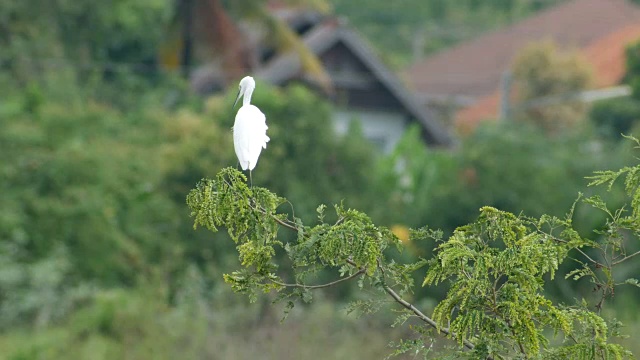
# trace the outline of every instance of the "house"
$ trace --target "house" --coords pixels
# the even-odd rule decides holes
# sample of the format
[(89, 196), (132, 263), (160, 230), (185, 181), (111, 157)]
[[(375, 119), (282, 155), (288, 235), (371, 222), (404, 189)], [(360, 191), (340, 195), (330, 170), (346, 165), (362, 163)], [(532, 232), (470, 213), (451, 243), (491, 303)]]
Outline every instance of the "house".
[[(414, 96), (382, 62), (365, 41), (343, 21), (332, 17), (321, 19), (312, 16), (292, 18), (297, 19), (296, 28), (304, 28), (303, 39), (306, 46), (319, 58), (331, 80), (333, 91), (328, 95), (335, 107), (334, 121), (337, 133), (345, 134), (351, 121), (360, 121), (364, 136), (372, 141), (384, 152), (388, 153), (394, 148), (410, 124), (416, 123), (421, 126), (424, 140), (428, 146), (447, 146), (452, 144), (452, 138), (442, 125), (436, 121), (427, 108), (423, 107)], [(312, 82), (305, 77), (298, 54), (293, 51), (273, 58), (256, 72), (256, 77), (276, 85), (284, 85), (291, 82), (305, 82), (313, 86)], [(300, 21), (305, 18), (309, 22)]]
[(569, 0), (504, 29), (492, 32), (438, 53), (414, 64), (403, 73), (424, 106), (434, 107), (450, 104), (461, 110), (455, 116), (456, 125), (465, 128), (473, 127), (478, 120), (497, 116), (500, 94), (498, 90), (502, 75), (510, 66), (516, 54), (530, 42), (553, 40), (560, 48), (580, 50), (594, 66), (596, 81), (599, 86), (611, 86), (621, 79), (624, 60), (624, 46), (640, 36), (640, 7), (627, 0)]

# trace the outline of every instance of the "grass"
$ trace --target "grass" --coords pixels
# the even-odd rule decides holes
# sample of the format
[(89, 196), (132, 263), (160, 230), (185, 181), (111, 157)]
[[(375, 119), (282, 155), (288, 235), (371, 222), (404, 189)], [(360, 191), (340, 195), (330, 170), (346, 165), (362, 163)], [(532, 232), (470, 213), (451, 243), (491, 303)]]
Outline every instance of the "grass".
[(282, 313), (273, 307), (262, 307), (258, 304), (246, 304), (244, 298), (225, 293), (225, 302), (183, 304), (178, 307), (170, 308), (145, 296), (137, 296), (122, 292), (101, 294), (93, 305), (78, 310), (62, 323), (38, 330), (14, 329), (0, 333), (0, 360), (85, 359), (215, 359), (382, 359), (392, 351), (387, 345), (390, 341), (400, 339), (403, 329), (391, 328), (387, 322), (377, 317), (356, 318), (345, 313), (344, 307), (331, 302), (321, 301), (314, 305), (294, 309), (284, 322), (280, 322)]
[[(208, 300), (190, 293), (177, 299), (175, 304), (169, 307), (154, 291), (115, 290), (99, 293), (92, 303), (76, 310), (64, 321), (38, 330), (23, 328), (8, 329), (0, 334), (0, 360), (83, 359), (101, 360), (114, 359), (140, 360), (155, 359), (256, 359), (274, 360), (301, 359), (350, 359), (383, 359), (393, 351), (388, 344), (401, 338), (412, 338), (412, 333), (406, 325), (392, 328), (393, 314), (384, 311), (380, 314), (358, 318), (346, 314), (345, 307), (331, 300), (319, 298), (313, 305), (295, 307), (285, 321), (281, 322), (282, 313), (279, 306), (271, 306), (266, 299), (261, 303), (249, 304), (245, 298), (223, 289), (208, 295)], [(640, 334), (640, 318), (629, 311), (618, 315), (627, 326), (621, 330), (625, 334)], [(618, 341), (636, 354), (640, 354), (640, 343), (631, 337)], [(414, 353), (396, 359), (414, 359)], [(438, 345), (444, 345), (443, 341), (438, 340)]]

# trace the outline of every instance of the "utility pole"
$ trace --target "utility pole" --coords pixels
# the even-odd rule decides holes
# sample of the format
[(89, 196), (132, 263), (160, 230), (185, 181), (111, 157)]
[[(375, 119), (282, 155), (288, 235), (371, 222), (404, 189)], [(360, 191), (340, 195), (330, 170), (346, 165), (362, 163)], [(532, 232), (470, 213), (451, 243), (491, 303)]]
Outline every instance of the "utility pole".
[(181, 10), (180, 14), (181, 14), (183, 23), (182, 34), (182, 48), (181, 57), (182, 73), (185, 78), (189, 78), (193, 57), (193, 0), (184, 0), (180, 2)]
[(510, 100), (512, 80), (512, 75), (510, 70), (506, 70), (503, 74), (501, 80), (501, 92), (500, 111), (500, 115), (499, 119), (502, 121), (507, 121), (509, 117), (510, 107)]

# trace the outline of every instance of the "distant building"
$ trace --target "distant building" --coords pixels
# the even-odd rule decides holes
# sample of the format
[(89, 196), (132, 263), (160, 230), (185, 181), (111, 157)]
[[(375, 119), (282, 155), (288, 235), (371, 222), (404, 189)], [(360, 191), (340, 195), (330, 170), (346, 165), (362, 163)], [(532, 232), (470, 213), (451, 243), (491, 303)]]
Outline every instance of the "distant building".
[(424, 107), (436, 108), (449, 105), (460, 111), (454, 116), (456, 126), (466, 128), (473, 127), (480, 120), (497, 117), (500, 94), (499, 87), (501, 76), (510, 66), (516, 54), (531, 42), (552, 40), (562, 48), (580, 50), (594, 67), (596, 83), (599, 87), (611, 86), (619, 82), (624, 72), (624, 48), (628, 43), (640, 38), (640, 7), (627, 0), (569, 0), (548, 9), (504, 29), (492, 32), (443, 51), (414, 64), (403, 73)]
[[(277, 7), (270, 10), (277, 16), (288, 23), (290, 27), (300, 35), (305, 45), (318, 57), (331, 80), (334, 89), (330, 93), (323, 91), (310, 79), (305, 75), (297, 52), (278, 53), (267, 44), (263, 44), (259, 34), (249, 32), (249, 36), (259, 50), (255, 60), (257, 64), (253, 73), (256, 78), (277, 85), (284, 85), (294, 82), (302, 82), (318, 90), (319, 94), (326, 96), (335, 106), (334, 122), (337, 132), (343, 134), (348, 130), (350, 121), (360, 121), (364, 136), (377, 145), (383, 152), (388, 153), (393, 149), (410, 124), (415, 123), (420, 125), (425, 143), (429, 146), (439, 147), (452, 145), (453, 141), (447, 129), (435, 120), (427, 108), (423, 107), (415, 97), (383, 63), (362, 38), (344, 22), (334, 17), (323, 16), (313, 11), (295, 10), (284, 7)], [(222, 90), (222, 76), (219, 66), (213, 63), (192, 72), (191, 79), (193, 88), (202, 93)]]
[[(446, 131), (400, 82), (396, 76), (384, 65), (361, 37), (346, 25), (333, 17), (315, 24), (303, 37), (304, 42), (311, 51), (318, 56), (331, 79), (335, 92), (329, 97), (336, 107), (335, 120), (336, 131), (345, 134), (351, 121), (357, 120), (361, 122), (364, 135), (376, 144), (385, 152), (391, 151), (395, 146), (409, 124), (416, 122), (422, 127), (422, 133), (426, 143), (431, 146), (446, 146), (452, 144), (452, 139)], [(277, 85), (282, 85), (295, 81), (306, 82), (298, 55), (294, 52), (272, 58), (256, 73), (256, 77)]]

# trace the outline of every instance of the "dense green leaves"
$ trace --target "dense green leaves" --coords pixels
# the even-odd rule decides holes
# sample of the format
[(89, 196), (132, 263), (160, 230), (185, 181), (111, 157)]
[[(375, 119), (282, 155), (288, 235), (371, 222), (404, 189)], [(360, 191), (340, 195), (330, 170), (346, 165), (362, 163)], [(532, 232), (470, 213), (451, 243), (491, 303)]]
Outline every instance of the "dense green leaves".
[[(25, 262), (44, 258), (59, 246), (64, 246), (72, 258), (75, 275), (88, 279), (102, 278), (108, 282), (131, 282), (135, 272), (143, 269), (147, 263), (152, 263), (168, 248), (153, 241), (158, 235), (172, 233), (175, 222), (168, 214), (176, 209), (170, 201), (153, 190), (160, 186), (159, 157), (146, 145), (135, 145), (139, 139), (137, 132), (127, 132), (125, 123), (116, 112), (105, 112), (97, 106), (75, 110), (46, 106), (40, 116), (24, 116), (3, 120), (3, 130), (0, 148), (4, 160), (0, 168), (3, 174), (0, 181), (2, 205), (0, 209), (0, 236), (22, 249)], [(154, 121), (143, 117), (139, 130), (157, 125)], [(150, 250), (141, 252), (141, 247)]]
[(640, 42), (636, 42), (628, 47), (626, 51), (626, 64), (627, 70), (623, 82), (632, 87), (632, 95), (629, 97), (616, 98), (607, 100), (603, 100), (595, 103), (590, 113), (590, 118), (598, 128), (602, 135), (618, 140), (622, 139), (621, 134), (626, 134), (637, 131), (638, 120), (640, 120)]
[[(621, 359), (629, 354), (625, 349), (611, 342), (610, 337), (618, 335), (616, 322), (608, 323), (599, 313), (604, 300), (614, 292), (613, 272), (616, 265), (636, 255), (625, 252), (615, 231), (631, 229), (640, 234), (640, 218), (622, 216), (622, 211), (609, 212), (598, 196), (580, 200), (613, 216), (607, 223), (608, 237), (600, 242), (582, 238), (573, 227), (575, 204), (564, 219), (546, 215), (536, 219), (519, 216), (490, 207), (483, 207), (476, 221), (456, 229), (451, 237), (443, 241), (440, 233), (424, 229), (412, 232), (413, 239), (432, 238), (439, 243), (431, 260), (421, 260), (412, 264), (398, 264), (385, 250), (389, 244), (401, 245), (387, 228), (376, 227), (366, 215), (357, 211), (336, 206), (336, 222), (325, 222), (325, 205), (318, 206), (318, 224), (306, 227), (299, 218), (289, 218), (277, 210), (286, 201), (264, 188), (247, 187), (245, 176), (229, 167), (221, 171), (215, 180), (202, 180), (186, 199), (196, 223), (216, 232), (223, 225), (237, 245), (239, 262), (244, 267), (224, 277), (236, 292), (247, 294), (255, 302), (258, 292), (278, 291), (278, 299), (287, 301), (286, 309), (293, 307), (295, 299), (305, 302), (311, 301), (311, 290), (329, 287), (359, 277), (358, 285), (388, 295), (408, 311), (399, 316), (398, 325), (413, 315), (472, 351), (459, 355), (472, 358), (529, 357), (552, 359), (558, 356)], [(545, 296), (545, 286), (571, 254), (584, 259), (583, 265), (565, 275), (576, 280), (587, 276), (603, 292), (593, 311), (584, 301), (573, 306), (556, 304)], [(411, 274), (427, 265), (424, 285), (448, 284), (447, 295), (435, 306), (432, 319), (401, 297), (410, 293), (413, 283)], [(635, 214), (640, 205), (635, 199), (639, 181), (640, 167), (629, 167), (618, 172), (606, 171), (595, 176), (593, 184), (611, 183), (622, 174), (626, 174), (627, 191)], [(354, 302), (349, 310), (368, 314), (382, 308), (374, 296), (371, 300)], [(322, 268), (339, 270), (337, 280), (322, 284), (314, 284), (316, 272)], [(601, 264), (586, 254), (584, 248), (601, 249), (612, 248)], [(278, 240), (279, 228), (297, 233), (297, 240), (285, 243)], [(424, 349), (420, 342), (401, 342), (396, 353), (406, 352), (409, 348)], [(552, 344), (549, 331), (561, 336), (562, 344)], [(284, 261), (274, 256), (282, 249), (289, 259)], [(296, 280), (288, 283), (282, 279), (287, 273)], [(634, 279), (624, 282), (634, 286)]]
[[(272, 289), (285, 290), (288, 286), (295, 289), (282, 297), (295, 295), (306, 301), (309, 294), (298, 289), (317, 288), (325, 285), (309, 285), (307, 281), (320, 266), (338, 270), (341, 277), (353, 277), (365, 273), (370, 276), (375, 273), (383, 251), (390, 241), (397, 244), (397, 240), (388, 229), (375, 227), (366, 214), (339, 206), (334, 209), (337, 219), (333, 225), (325, 222), (323, 205), (318, 208), (319, 223), (312, 227), (304, 226), (298, 218), (289, 219), (286, 214), (277, 212), (278, 207), (285, 203), (283, 199), (263, 188), (246, 186), (246, 177), (231, 167), (221, 171), (215, 180), (202, 180), (186, 199), (191, 210), (195, 225), (202, 225), (216, 232), (220, 226), (225, 226), (232, 240), (236, 243), (240, 262), (244, 269), (225, 276), (225, 280), (238, 292), (253, 294), (258, 290), (268, 291)], [(291, 261), (291, 268), (296, 284), (286, 284), (275, 272), (278, 267), (273, 261), (277, 249), (284, 250)], [(297, 234), (296, 241), (283, 244), (278, 237), (280, 226)]]
[(633, 131), (640, 117), (640, 101), (636, 99), (628, 97), (608, 100), (595, 103), (590, 112), (590, 117), (601, 134), (605, 137), (618, 140), (622, 139), (621, 134), (627, 134)]
[[(589, 245), (588, 241), (575, 237), (567, 239), (557, 238), (551, 233), (545, 233), (539, 229), (567, 226), (567, 222), (547, 217), (536, 221), (520, 217), (485, 206), (476, 222), (456, 230), (451, 238), (437, 247), (437, 256), (430, 264), (423, 286), (451, 280), (450, 288), (445, 299), (438, 304), (434, 311), (434, 320), (440, 324), (450, 324), (450, 329), (461, 335), (459, 341), (478, 339), (488, 350), (489, 355), (519, 354), (529, 356), (537, 354), (547, 357), (559, 350), (548, 352), (549, 342), (544, 333), (548, 328), (561, 333), (567, 338), (574, 338), (574, 332), (581, 332), (585, 328), (597, 329), (599, 338), (591, 344), (598, 352), (605, 351), (608, 346), (607, 341), (606, 322), (586, 309), (560, 307), (544, 296), (545, 275), (552, 277), (571, 250)], [(563, 235), (571, 235), (571, 231), (565, 231)], [(581, 324), (574, 328), (575, 323)]]

